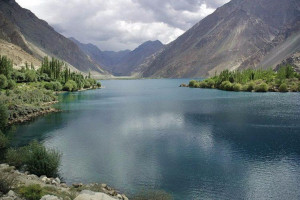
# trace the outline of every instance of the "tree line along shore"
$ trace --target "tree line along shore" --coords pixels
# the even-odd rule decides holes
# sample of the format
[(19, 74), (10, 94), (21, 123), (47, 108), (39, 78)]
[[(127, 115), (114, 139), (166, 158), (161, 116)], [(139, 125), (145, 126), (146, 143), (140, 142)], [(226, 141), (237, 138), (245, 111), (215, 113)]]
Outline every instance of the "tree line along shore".
[(283, 65), (279, 67), (278, 72), (271, 69), (264, 70), (262, 69), (250, 69), (239, 71), (235, 71), (223, 70), (220, 74), (204, 80), (190, 80), (188, 87), (195, 88), (209, 88), (222, 90), (229, 91), (234, 91), (238, 92), (242, 91), (247, 92), (300, 92), (300, 74), (294, 70), (294, 68), (290, 65)]

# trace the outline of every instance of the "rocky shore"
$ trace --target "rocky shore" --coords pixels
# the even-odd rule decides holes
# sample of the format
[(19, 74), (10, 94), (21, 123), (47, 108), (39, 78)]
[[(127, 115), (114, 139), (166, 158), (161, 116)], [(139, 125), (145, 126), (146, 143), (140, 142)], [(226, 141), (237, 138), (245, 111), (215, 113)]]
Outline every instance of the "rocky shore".
[(0, 164), (0, 187), (3, 182), (3, 177), (10, 177), (10, 181), (14, 183), (9, 192), (5, 194), (0, 193), (0, 200), (24, 200), (25, 198), (18, 192), (19, 188), (28, 186), (33, 185), (39, 185), (43, 190), (43, 196), (39, 199), (44, 200), (102, 200), (128, 200), (125, 194), (122, 194), (118, 191), (112, 188), (105, 184), (95, 183), (85, 185), (81, 183), (75, 183), (71, 185), (64, 183), (58, 178), (49, 178), (45, 176), (38, 176), (31, 174), (27, 172), (21, 172), (15, 169), (15, 167), (4, 164)]
[(57, 101), (51, 101), (53, 102), (48, 102), (43, 104), (39, 107), (29, 107), (19, 106), (15, 105), (14, 108), (11, 108), (9, 109), (15, 111), (10, 114), (8, 124), (10, 125), (18, 123), (23, 123), (29, 121), (30, 121), (35, 118), (41, 116), (51, 113), (55, 112), (59, 112), (61, 111), (57, 109), (50, 106), (59, 102)]

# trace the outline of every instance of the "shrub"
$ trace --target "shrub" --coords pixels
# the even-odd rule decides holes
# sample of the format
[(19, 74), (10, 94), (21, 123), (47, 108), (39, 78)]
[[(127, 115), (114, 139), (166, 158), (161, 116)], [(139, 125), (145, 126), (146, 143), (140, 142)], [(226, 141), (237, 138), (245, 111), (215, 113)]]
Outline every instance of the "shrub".
[(64, 86), (63, 90), (68, 91), (72, 92), (70, 91), (76, 91), (77, 89), (77, 85), (75, 81), (71, 80), (70, 80), (66, 82)]
[(171, 195), (163, 191), (145, 191), (147, 192), (142, 192), (136, 195), (132, 198), (130, 199), (137, 200), (171, 200), (173, 199)]
[(4, 102), (2, 101), (0, 101), (0, 130), (3, 130), (5, 128), (8, 121), (8, 109)]
[(15, 88), (16, 86), (16, 82), (14, 80), (10, 79), (9, 81), (8, 79), (8, 84), (7, 89), (10, 89), (11, 90)]
[(25, 161), (26, 169), (30, 172), (39, 176), (44, 175), (48, 177), (53, 177), (57, 176), (58, 170), (58, 168), (60, 164), (61, 154), (56, 151), (52, 149), (46, 149), (46, 147), (36, 141), (33, 141), (27, 148), (27, 153)]
[(9, 144), (9, 140), (8, 139), (1, 131), (0, 129), (0, 150), (2, 150), (6, 148), (7, 148), (8, 144)]
[(279, 91), (282, 92), (288, 92), (287, 84), (286, 83), (282, 83), (279, 88)]
[(34, 141), (27, 146), (16, 149), (9, 149), (6, 155), (6, 159), (7, 163), (14, 166), (18, 168), (20, 168), (24, 167), (24, 169), (38, 176), (45, 175), (49, 177), (56, 177), (58, 173), (58, 168), (60, 164), (61, 154), (56, 151), (52, 149), (47, 149), (41, 144), (36, 141)]
[(97, 87), (101, 88), (99, 87), (101, 87), (101, 82), (97, 82)]
[(35, 71), (33, 70), (29, 70), (25, 72), (25, 78), (26, 82), (36, 82), (37, 80), (37, 75)]
[(266, 83), (262, 83), (260, 84), (255, 86), (255, 91), (258, 92), (267, 92), (269, 88), (267, 84)]
[(197, 82), (196, 80), (191, 80), (189, 83), (189, 87), (194, 87)]
[(0, 171), (0, 193), (6, 194), (7, 193), (16, 185), (16, 176), (13, 174), (5, 173)]
[(232, 91), (233, 90), (232, 83), (228, 81), (223, 81), (220, 86), (220, 89), (228, 91)]
[(47, 82), (46, 84), (45, 82), (44, 88), (48, 90), (53, 90), (53, 84), (51, 82)]
[(84, 80), (84, 88), (90, 88), (91, 86), (90, 82), (88, 80)]
[(24, 186), (20, 188), (19, 189), (18, 193), (24, 198), (27, 200), (40, 200), (41, 198), (44, 194), (43, 190), (40, 185), (36, 184), (34, 185)]
[(251, 81), (251, 83), (250, 81), (247, 85), (247, 91), (251, 92), (252, 91), (255, 89), (255, 83)]
[(0, 76), (0, 89), (4, 89), (8, 86), (8, 82), (6, 76), (2, 74)]
[(215, 81), (212, 79), (208, 79), (204, 82), (206, 83), (206, 87), (209, 88), (214, 88), (215, 86)]
[(242, 90), (242, 85), (238, 83), (234, 83), (232, 87), (233, 89), (233, 90), (237, 92)]
[(26, 150), (23, 146), (22, 148), (15, 149), (9, 148), (7, 152), (5, 158), (6, 161), (9, 165), (14, 166), (18, 169), (19, 169), (24, 165), (26, 158), (27, 151)]

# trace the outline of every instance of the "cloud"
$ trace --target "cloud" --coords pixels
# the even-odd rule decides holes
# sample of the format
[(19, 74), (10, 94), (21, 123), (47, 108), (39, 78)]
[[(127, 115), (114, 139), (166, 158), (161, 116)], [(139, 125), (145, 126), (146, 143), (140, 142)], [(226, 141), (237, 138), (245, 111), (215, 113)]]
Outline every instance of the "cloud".
[(148, 40), (159, 40), (165, 43), (171, 42), (203, 18), (214, 11), (217, 8), (230, 0), (150, 0), (87, 0), (83, 1), (79, 0), (16, 0), (21, 6), (31, 10), (40, 18), (45, 20), (59, 32), (67, 37), (74, 37), (82, 42), (96, 44), (101, 50), (115, 50), (132, 49), (144, 42)]

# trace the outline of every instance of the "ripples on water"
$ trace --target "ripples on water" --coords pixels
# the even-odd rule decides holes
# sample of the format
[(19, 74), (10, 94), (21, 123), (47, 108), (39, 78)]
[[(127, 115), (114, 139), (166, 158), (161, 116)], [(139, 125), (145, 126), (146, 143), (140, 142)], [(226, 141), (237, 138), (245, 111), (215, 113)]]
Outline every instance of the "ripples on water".
[(172, 194), (177, 199), (300, 199), (299, 185), (300, 181), (300, 93), (289, 93), (285, 94), (273, 93), (262, 94), (256, 93), (240, 93), (201, 89), (178, 88), (178, 85), (189, 80), (124, 80), (122, 81), (103, 81), (104, 89), (61, 95), (62, 101), (58, 106), (65, 112), (52, 114), (25, 125), (19, 126), (16, 135), (15, 145), (22, 145), (35, 138), (43, 142), (48, 146), (56, 148), (63, 152), (61, 173), (67, 182), (105, 182), (127, 193), (132, 193), (145, 188), (162, 189)]

